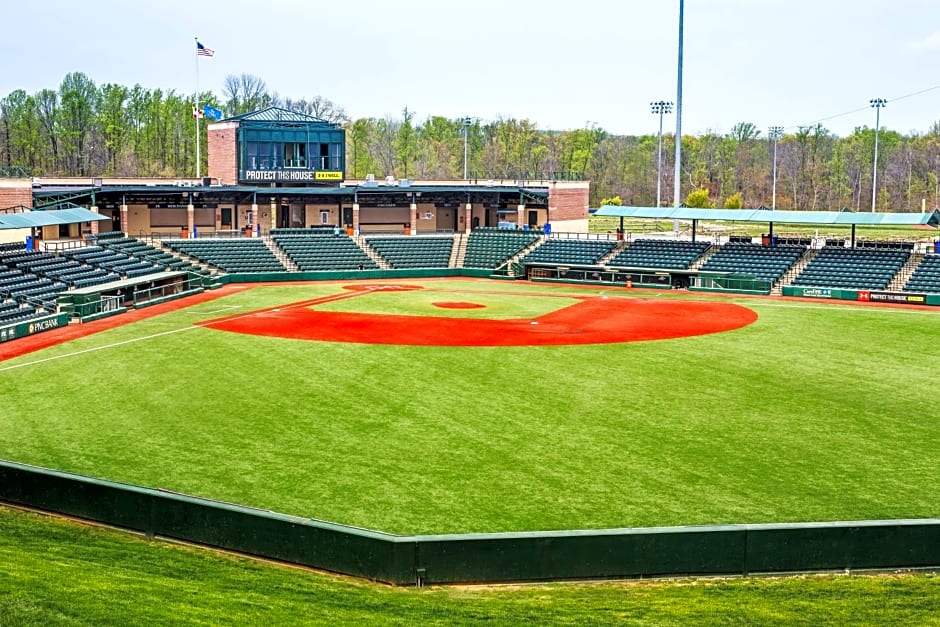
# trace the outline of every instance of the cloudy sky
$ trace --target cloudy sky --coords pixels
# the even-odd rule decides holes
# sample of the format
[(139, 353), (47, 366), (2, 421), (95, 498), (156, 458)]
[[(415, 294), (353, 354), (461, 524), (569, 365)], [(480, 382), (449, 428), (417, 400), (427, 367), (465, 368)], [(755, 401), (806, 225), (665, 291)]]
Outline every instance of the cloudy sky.
[[(98, 0), (47, 0), (41, 4), (12, 3), (4, 8), (5, 33), (0, 42), (0, 97), (19, 87), (30, 92), (59, 85), (66, 72), (83, 71), (97, 83), (111, 82), (192, 92), (196, 85), (195, 35), (217, 55), (199, 60), (199, 88), (220, 94), (226, 74), (249, 73), (262, 78), (278, 95), (296, 98), (320, 95), (344, 107), (352, 117), (397, 117), (406, 106), (421, 120), (429, 116), (530, 119), (541, 129), (568, 129), (596, 125), (614, 133), (654, 133), (658, 124), (648, 105), (653, 100), (675, 100), (679, 0), (579, 0), (479, 0), (461, 3), (429, 0), (374, 1), (231, 0), (227, 2)], [(685, 64), (683, 132), (727, 131), (741, 121), (789, 128), (819, 122), (840, 135), (858, 126), (875, 126), (869, 99), (888, 98), (881, 125), (903, 132), (926, 132), (940, 117), (940, 0), (685, 0)], [(665, 128), (675, 128), (674, 116), (668, 116)]]

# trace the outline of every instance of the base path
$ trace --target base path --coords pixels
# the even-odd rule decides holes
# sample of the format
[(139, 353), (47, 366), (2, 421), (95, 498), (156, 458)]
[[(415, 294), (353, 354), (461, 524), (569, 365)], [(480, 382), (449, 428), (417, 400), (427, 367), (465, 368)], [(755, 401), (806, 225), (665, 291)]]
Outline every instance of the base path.
[(506, 320), (318, 311), (312, 308), (317, 302), (308, 302), (301, 306), (288, 306), (218, 319), (199, 324), (207, 328), (246, 334), (292, 339), (375, 344), (437, 346), (525, 346), (599, 344), (669, 339), (722, 332), (740, 328), (757, 321), (757, 314), (749, 308), (730, 303), (590, 296), (575, 296), (577, 303), (535, 318)]

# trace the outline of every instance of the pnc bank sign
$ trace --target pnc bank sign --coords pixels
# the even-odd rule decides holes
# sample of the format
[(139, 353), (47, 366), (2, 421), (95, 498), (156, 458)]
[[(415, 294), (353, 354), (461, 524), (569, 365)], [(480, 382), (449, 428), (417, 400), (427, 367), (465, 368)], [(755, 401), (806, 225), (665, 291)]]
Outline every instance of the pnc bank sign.
[(310, 182), (343, 181), (343, 173), (338, 171), (289, 170), (242, 170), (240, 180), (246, 182)]

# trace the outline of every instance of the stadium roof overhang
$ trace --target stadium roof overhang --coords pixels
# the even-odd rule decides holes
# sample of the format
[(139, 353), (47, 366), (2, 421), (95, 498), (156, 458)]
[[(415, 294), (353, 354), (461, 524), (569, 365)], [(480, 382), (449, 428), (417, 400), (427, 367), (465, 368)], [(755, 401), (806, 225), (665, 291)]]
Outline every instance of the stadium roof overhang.
[(110, 218), (80, 207), (72, 207), (54, 210), (34, 211), (25, 211), (0, 214), (0, 229), (17, 229), (34, 228), (55, 225), (70, 224), (106, 220), (110, 220)]
[(922, 213), (856, 213), (848, 211), (834, 212), (808, 211), (782, 211), (762, 209), (743, 209), (739, 210), (705, 209), (682, 207), (630, 207), (607, 205), (594, 210), (593, 215), (626, 218), (725, 221), (814, 225), (867, 226), (925, 226), (940, 227), (940, 210)]
[(265, 187), (241, 185), (210, 186), (146, 185), (115, 185), (111, 186), (74, 188), (62, 187), (34, 188), (33, 195), (35, 204), (59, 202), (66, 198), (71, 201), (82, 201), (93, 202), (97, 199), (112, 198), (126, 195), (128, 199), (155, 198), (179, 194), (198, 194), (201, 199), (256, 196), (261, 197), (330, 198), (334, 199), (364, 197), (376, 195), (398, 196), (423, 195), (452, 196), (465, 198), (469, 196), (482, 197), (498, 196), (541, 203), (547, 202), (549, 193), (548, 188), (521, 186), (441, 185), (356, 185), (313, 187)]

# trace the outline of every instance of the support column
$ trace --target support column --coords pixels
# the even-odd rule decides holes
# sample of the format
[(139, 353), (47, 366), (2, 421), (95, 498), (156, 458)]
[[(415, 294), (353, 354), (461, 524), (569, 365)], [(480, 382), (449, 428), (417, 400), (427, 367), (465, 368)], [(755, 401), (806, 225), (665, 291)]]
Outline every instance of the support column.
[(276, 198), (272, 198), (270, 206), (270, 217), (271, 219), (270, 228), (273, 229), (277, 227), (277, 210), (278, 206)]
[(409, 219), (411, 227), (410, 232), (411, 235), (417, 235), (418, 227), (417, 229), (418, 221), (418, 217), (417, 206), (413, 201), (410, 205)]
[(360, 227), (360, 207), (359, 203), (354, 203), (352, 207), (352, 214), (353, 222), (352, 226), (354, 234), (358, 234)]
[(524, 228), (525, 224), (525, 204), (519, 204), (517, 207), (517, 225), (520, 229)]
[(128, 234), (128, 207), (125, 203), (120, 206), (120, 226), (121, 230), (124, 234)]
[(252, 237), (256, 236), (259, 225), (259, 209), (257, 203), (253, 202), (251, 206), (251, 232), (250, 236)]
[(472, 230), (473, 217), (472, 212), (472, 203), (466, 203), (465, 228), (465, 232), (469, 234)]
[[(99, 232), (99, 224), (97, 220), (93, 220), (90, 224), (90, 230), (92, 236), (97, 236)], [(93, 213), (98, 214), (100, 209), (95, 205), (91, 205), (90, 209)]]
[(194, 213), (194, 206), (191, 199), (187, 207), (187, 226), (188, 236), (191, 238), (195, 236)]

